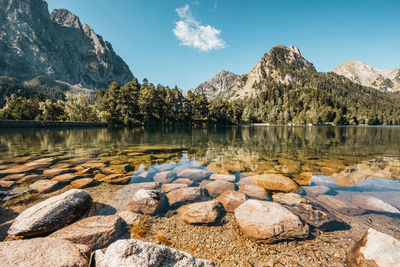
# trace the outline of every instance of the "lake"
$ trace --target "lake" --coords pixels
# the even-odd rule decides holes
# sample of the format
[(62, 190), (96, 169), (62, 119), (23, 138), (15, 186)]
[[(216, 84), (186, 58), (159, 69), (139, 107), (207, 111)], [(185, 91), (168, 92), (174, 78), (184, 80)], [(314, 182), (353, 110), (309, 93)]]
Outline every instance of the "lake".
[[(175, 184), (170, 188), (177, 189), (176, 184), (186, 184), (190, 187), (200, 187), (208, 190), (207, 199), (216, 198), (221, 192), (208, 184), (215, 180), (229, 181), (234, 189), (254, 199), (273, 200), (286, 205), (292, 212), (297, 213), (285, 197), (280, 196), (277, 192), (296, 192), (305, 199), (338, 219), (341, 224), (329, 225), (326, 229), (310, 224), (310, 235), (307, 239), (266, 244), (250, 240), (238, 229), (233, 213), (227, 213), (219, 224), (212, 226), (189, 225), (182, 223), (175, 211), (170, 211), (164, 216), (148, 216), (145, 222), (151, 225), (150, 233), (137, 238), (152, 242), (160, 236), (166, 237), (168, 245), (202, 258), (213, 260), (217, 265), (268, 266), (302, 265), (307, 263), (311, 265), (340, 266), (345, 265), (345, 255), (370, 226), (399, 239), (400, 235), (399, 211), (400, 202), (400, 127), (230, 127), (196, 128), (175, 127), (107, 129), (20, 129), (0, 131), (0, 188), (3, 207), (0, 222), (0, 239), (5, 239), (7, 230), (15, 217), (28, 207), (75, 187), (82, 187), (91, 194), (94, 202), (89, 215), (104, 215), (113, 214), (127, 207), (138, 183), (161, 182), (156, 187), (170, 193), (163, 184)], [(31, 191), (29, 187), (39, 180), (54, 180), (59, 182), (58, 187), (47, 188), (41, 193)], [(266, 183), (263, 175), (277, 179), (288, 179), (291, 181)], [(178, 175), (186, 170), (197, 170), (196, 174)], [(171, 172), (172, 176), (156, 176), (163, 172)], [(210, 174), (221, 174), (214, 179), (210, 179)], [(289, 183), (296, 189), (287, 190)], [(310, 219), (299, 216), (306, 221)], [(203, 177), (197, 173), (205, 173)], [(338, 203), (337, 198), (344, 202)], [(175, 181), (181, 178), (181, 183)]]

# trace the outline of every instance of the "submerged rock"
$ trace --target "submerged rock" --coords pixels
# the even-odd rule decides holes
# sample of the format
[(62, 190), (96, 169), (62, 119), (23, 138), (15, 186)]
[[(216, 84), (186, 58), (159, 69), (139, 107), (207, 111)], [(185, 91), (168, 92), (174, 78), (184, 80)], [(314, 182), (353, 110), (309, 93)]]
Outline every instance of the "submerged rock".
[(194, 224), (210, 224), (218, 222), (224, 214), (224, 209), (222, 203), (218, 201), (209, 201), (190, 204), (184, 206), (178, 209), (178, 213), (180, 217), (185, 223)]
[(236, 177), (235, 175), (225, 174), (212, 174), (210, 177), (211, 180), (221, 180), (230, 182), (234, 182), (236, 181)]
[(221, 194), (226, 191), (231, 190), (235, 190), (235, 185), (232, 183), (225, 181), (221, 180), (217, 180), (211, 182), (206, 185), (205, 186), (205, 187), (210, 195), (210, 196), (215, 197)]
[(57, 176), (62, 174), (74, 172), (74, 170), (67, 168), (62, 168), (64, 169), (58, 168), (52, 168), (43, 171), (43, 176), (50, 177), (52, 177)]
[(145, 190), (143, 189), (136, 192), (133, 197), (129, 205), (131, 211), (146, 214), (153, 215), (158, 214), (163, 211), (167, 204), (167, 199), (164, 193), (154, 190)]
[(309, 231), (308, 226), (303, 224), (298, 217), (278, 203), (256, 200), (248, 200), (235, 209), (235, 217), (243, 233), (245, 233), (250, 238), (267, 242), (273, 242), (283, 240), (301, 238), (307, 237)]
[(213, 173), (209, 171), (202, 169), (187, 169), (178, 173), (178, 177), (181, 178), (187, 178), (194, 181), (200, 181), (206, 179), (208, 179)]
[(334, 196), (326, 195), (320, 195), (315, 199), (326, 205), (332, 208), (345, 215), (360, 215), (364, 213), (364, 210), (360, 209), (361, 208), (349, 202), (342, 198)]
[(91, 178), (84, 178), (76, 180), (75, 180), (70, 183), (72, 187), (79, 189), (85, 188), (91, 186), (93, 184), (94, 180)]
[(198, 259), (187, 253), (171, 248), (169, 248), (155, 244), (134, 239), (128, 240), (119, 240), (110, 245), (105, 252), (96, 249), (94, 256), (96, 267), (148, 267), (152, 266), (167, 267), (173, 266), (180, 267), (213, 267), (214, 265), (211, 261)]
[(122, 230), (123, 221), (120, 217), (115, 215), (109, 216), (96, 216), (85, 218), (74, 223), (51, 234), (50, 237), (55, 237), (68, 240), (74, 243), (87, 245), (91, 249), (97, 249), (102, 248), (106, 246), (115, 240), (120, 234)]
[(4, 180), (6, 181), (0, 181), (0, 189), (9, 189), (11, 188), (16, 184), (15, 181), (10, 181)]
[(176, 179), (173, 183), (174, 184), (185, 184), (189, 186), (191, 186), (194, 182), (192, 180), (185, 178), (180, 178)]
[(89, 266), (90, 258), (90, 251), (89, 247), (85, 245), (75, 244), (67, 240), (47, 237), (45, 238), (38, 238), (5, 242), (0, 242), (0, 252), (1, 266), (7, 267), (16, 266), (60, 267), (71, 266), (82, 267)]
[(294, 193), (274, 193), (272, 197), (273, 201), (282, 204), (294, 205), (304, 203), (310, 203), (309, 201), (303, 198), (298, 194)]
[(382, 200), (372, 196), (364, 195), (357, 195), (352, 199), (352, 203), (358, 206), (363, 209), (368, 210), (380, 212), (384, 212), (395, 213), (400, 214), (400, 212), (398, 209), (387, 203)]
[(360, 241), (356, 245), (347, 255), (347, 262), (349, 266), (356, 267), (370, 267), (368, 266), (392, 267), (399, 266), (400, 262), (400, 241), (386, 234), (382, 233), (370, 228), (364, 235)]
[(172, 191), (167, 194), (167, 197), (171, 206), (171, 207), (175, 207), (188, 203), (196, 201), (199, 201), (205, 198), (204, 190), (200, 188), (194, 187), (185, 187), (187, 188), (183, 188)]
[(239, 186), (239, 190), (238, 191), (252, 198), (260, 199), (262, 200), (267, 199), (268, 196), (266, 192), (261, 188), (253, 184), (243, 184)]
[(313, 196), (317, 196), (325, 194), (330, 191), (330, 188), (324, 185), (318, 185), (314, 186), (309, 186), (303, 187), (303, 188), (307, 194), (308, 195)]
[(237, 191), (229, 190), (230, 191), (226, 191), (216, 198), (216, 200), (220, 201), (224, 207), (224, 209), (228, 212), (234, 212), (234, 210), (244, 202), (248, 199), (247, 198), (245, 194)]
[(289, 192), (296, 192), (299, 188), (297, 184), (291, 179), (285, 176), (278, 174), (264, 174), (260, 175), (250, 176), (254, 184), (268, 191)]
[(158, 173), (154, 176), (154, 181), (157, 181), (163, 183), (170, 183), (176, 179), (176, 173), (172, 171), (166, 171)]
[(18, 236), (29, 237), (36, 236), (52, 232), (69, 224), (83, 215), (85, 211), (89, 208), (92, 202), (91, 196), (85, 191), (77, 189), (72, 189), (60, 195), (52, 197), (33, 206), (27, 209), (20, 214), (8, 230), (8, 234), (11, 236)]

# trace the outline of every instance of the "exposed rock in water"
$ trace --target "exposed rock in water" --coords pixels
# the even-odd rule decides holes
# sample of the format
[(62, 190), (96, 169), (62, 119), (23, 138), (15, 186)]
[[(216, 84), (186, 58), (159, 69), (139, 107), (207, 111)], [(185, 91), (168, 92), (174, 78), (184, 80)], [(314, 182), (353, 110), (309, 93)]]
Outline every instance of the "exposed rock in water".
[(71, 182), (71, 186), (78, 189), (84, 188), (88, 187), (93, 184), (94, 180), (91, 178), (84, 178), (76, 180), (75, 180)]
[(148, 267), (153, 266), (168, 267), (172, 266), (191, 267), (213, 267), (214, 265), (211, 261), (198, 259), (187, 253), (175, 249), (169, 248), (155, 244), (134, 239), (128, 240), (119, 240), (110, 245), (105, 252), (96, 249), (94, 257), (96, 267)]
[(370, 228), (364, 235), (360, 241), (356, 245), (347, 255), (347, 262), (349, 266), (354, 267), (374, 266), (391, 267), (399, 266), (400, 260), (400, 241), (386, 234), (382, 233)]
[(229, 190), (230, 191), (226, 191), (216, 198), (216, 200), (220, 201), (223, 205), (225, 210), (228, 212), (234, 212), (234, 210), (244, 202), (248, 199), (247, 198), (245, 194), (240, 192)]
[(136, 192), (133, 197), (130, 203), (129, 202), (129, 207), (131, 211), (145, 214), (153, 215), (161, 213), (167, 204), (167, 199), (165, 194), (161, 192), (154, 190), (145, 190), (143, 189)]
[(172, 171), (166, 171), (158, 173), (154, 176), (154, 181), (155, 181), (163, 183), (170, 183), (176, 179), (176, 173)]
[(0, 257), (2, 266), (42, 266), (61, 267), (70, 266), (83, 267), (89, 265), (90, 253), (89, 247), (85, 245), (75, 244), (67, 240), (46, 237), (48, 238), (38, 238), (5, 242), (0, 242)]
[(209, 201), (190, 204), (184, 206), (178, 209), (178, 213), (180, 217), (185, 223), (194, 224), (208, 224), (217, 223), (221, 219), (224, 214), (224, 209), (222, 203), (218, 201)]
[(268, 191), (289, 192), (296, 192), (299, 188), (297, 184), (291, 179), (285, 176), (277, 174), (261, 174), (263, 175), (259, 175), (251, 176), (251, 178), (255, 185), (256, 185)]
[(19, 78), (25, 80), (30, 80), (37, 76), (43, 76), (53, 80), (59, 80), (74, 85), (78, 84), (91, 89), (107, 88), (112, 81), (116, 81), (122, 84), (132, 80), (133, 76), (129, 68), (120, 57), (116, 55), (111, 45), (86, 24), (82, 25), (78, 17), (65, 9), (55, 9), (49, 14), (47, 2), (40, 0), (0, 0), (0, 45), (2, 53), (0, 55), (0, 76), (2, 75)]
[(281, 240), (304, 238), (308, 236), (309, 229), (307, 225), (304, 225), (298, 217), (278, 203), (256, 200), (248, 200), (235, 209), (235, 217), (242, 231), (250, 238), (267, 242), (275, 242)]
[(46, 180), (39, 180), (30, 185), (29, 187), (35, 190), (40, 193), (49, 193), (56, 190), (60, 185), (60, 183), (56, 181)]
[(52, 232), (69, 224), (82, 216), (86, 210), (90, 207), (92, 200), (91, 196), (85, 191), (77, 189), (72, 189), (60, 195), (52, 197), (33, 206), (27, 209), (20, 214), (8, 230), (8, 234), (11, 236), (18, 236), (29, 237), (36, 236)]
[(234, 182), (236, 181), (236, 177), (235, 175), (225, 174), (212, 174), (210, 177), (210, 179), (215, 180), (222, 180), (230, 182)]
[(238, 191), (252, 198), (261, 199), (267, 199), (268, 196), (266, 192), (261, 188), (253, 184), (244, 184), (239, 186), (239, 190)]
[(76, 222), (53, 233), (49, 236), (68, 240), (74, 243), (87, 245), (92, 249), (99, 249), (104, 247), (116, 240), (116, 239), (120, 234), (122, 230), (123, 220), (118, 216), (113, 215), (109, 216), (96, 216), (85, 218)]

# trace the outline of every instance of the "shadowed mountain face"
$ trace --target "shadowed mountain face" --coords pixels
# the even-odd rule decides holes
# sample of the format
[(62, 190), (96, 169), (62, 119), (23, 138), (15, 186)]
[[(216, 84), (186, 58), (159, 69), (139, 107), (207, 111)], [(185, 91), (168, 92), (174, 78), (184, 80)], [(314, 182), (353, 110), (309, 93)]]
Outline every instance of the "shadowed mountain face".
[(0, 0), (0, 76), (7, 76), (25, 80), (30, 80), (38, 76), (43, 76), (72, 84), (79, 84), (87, 88), (95, 89), (106, 88), (113, 81), (125, 83), (132, 79), (133, 75), (127, 65), (114, 51), (111, 45), (86, 24), (82, 25), (78, 17), (65, 9), (56, 9), (49, 15), (47, 3), (42, 0)]

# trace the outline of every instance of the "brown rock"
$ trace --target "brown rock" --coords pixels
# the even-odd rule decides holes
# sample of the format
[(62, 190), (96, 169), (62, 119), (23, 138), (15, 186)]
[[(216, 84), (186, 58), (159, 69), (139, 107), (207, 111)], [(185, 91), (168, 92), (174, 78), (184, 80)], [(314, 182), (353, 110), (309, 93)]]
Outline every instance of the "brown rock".
[(301, 186), (306, 186), (310, 184), (311, 179), (313, 175), (313, 173), (311, 172), (303, 172), (293, 179)]
[(186, 223), (191, 224), (210, 224), (218, 222), (224, 214), (224, 209), (222, 204), (218, 201), (205, 201), (207, 202), (202, 202), (190, 204), (184, 206), (178, 209), (178, 213), (180, 218)]
[(70, 182), (74, 180), (79, 178), (81, 176), (78, 176), (74, 174), (70, 173), (66, 173), (66, 174), (59, 175), (51, 179), (51, 180), (55, 181), (64, 182)]
[(216, 180), (206, 185), (205, 187), (210, 195), (210, 196), (215, 197), (221, 194), (226, 191), (231, 190), (235, 190), (235, 185), (232, 183), (222, 180)]
[(250, 238), (258, 240), (263, 240), (267, 242), (272, 242), (289, 239), (304, 238), (308, 236), (308, 226), (303, 224), (298, 217), (278, 203), (256, 200), (248, 200), (235, 209), (235, 217), (243, 233), (245, 233)]
[(298, 194), (294, 193), (274, 193), (272, 197), (273, 201), (282, 204), (293, 205), (297, 205), (303, 203), (309, 203), (311, 202), (303, 198)]
[(240, 192), (229, 190), (231, 191), (226, 191), (216, 198), (216, 200), (220, 201), (224, 207), (224, 209), (228, 212), (234, 212), (235, 209), (240, 205), (247, 200), (247, 199), (246, 195)]
[(71, 186), (74, 188), (80, 189), (88, 187), (92, 185), (94, 181), (93, 179), (89, 178), (81, 178), (83, 179), (78, 179), (71, 182)]
[(357, 206), (349, 202), (342, 198), (328, 195), (320, 195), (315, 199), (326, 205), (338, 211), (343, 214), (348, 215), (360, 215), (364, 213), (364, 211)]
[(255, 185), (256, 185), (268, 191), (289, 192), (296, 192), (299, 188), (297, 184), (291, 179), (285, 176), (277, 174), (261, 174), (263, 175), (259, 175), (251, 176), (251, 178)]
[(23, 165), (19, 165), (9, 168), (0, 171), (0, 175), (9, 175), (13, 174), (28, 173), (33, 171), (34, 169), (35, 171), (35, 167), (30, 167)]
[(43, 267), (47, 266), (52, 267), (79, 266), (89, 266), (90, 256), (90, 250), (88, 246), (75, 244), (67, 240), (45, 237), (47, 238), (37, 238), (25, 240), (21, 240), (6, 242), (0, 242), (0, 253), (1, 265), (5, 267), (8, 266), (38, 266)]
[(199, 185), (199, 187), (205, 189), (208, 184), (214, 181), (212, 180), (203, 180)]
[(191, 186), (194, 182), (192, 180), (185, 178), (178, 178), (180, 179), (176, 179), (176, 180), (172, 182), (175, 184), (187, 184), (185, 185)]
[(15, 185), (15, 181), (0, 181), (0, 188), (6, 189), (10, 189), (11, 188)]
[(103, 163), (99, 162), (87, 162), (81, 165), (85, 168), (96, 168), (101, 169), (106, 167), (107, 166)]
[(129, 205), (130, 210), (134, 212), (146, 214), (153, 215), (161, 213), (167, 205), (167, 199), (164, 193), (154, 190), (145, 190), (143, 189), (136, 192), (133, 197)]
[(253, 184), (245, 184), (240, 186), (238, 191), (252, 198), (260, 199), (262, 200), (267, 198), (268, 196), (265, 191), (261, 188)]
[(25, 173), (21, 173), (17, 174), (14, 174), (8, 175), (2, 178), (1, 180), (4, 181), (10, 181), (8, 180), (16, 181), (24, 177), (25, 175)]
[(213, 173), (209, 171), (202, 169), (187, 169), (178, 173), (178, 177), (183, 178), (187, 178), (194, 181), (200, 181), (206, 179), (208, 179)]
[(138, 220), (139, 220), (140, 216), (139, 214), (131, 211), (121, 211), (116, 214), (119, 216), (125, 221), (127, 225), (135, 225)]
[[(110, 174), (112, 175), (107, 175), (102, 177), (98, 179), (97, 180), (97, 181), (110, 183), (112, 180), (116, 180), (123, 177), (124, 176), (126, 175), (122, 174)], [(95, 178), (96, 180), (96, 177)]]
[(29, 186), (31, 188), (35, 190), (40, 193), (49, 193), (55, 191), (60, 186), (60, 182), (48, 180), (39, 180)]
[(43, 172), (43, 176), (50, 177), (54, 177), (62, 174), (74, 172), (74, 170), (70, 169), (65, 169), (67, 168), (62, 169), (52, 168), (53, 169), (48, 169)]
[(236, 177), (235, 175), (225, 174), (212, 174), (210, 177), (211, 180), (222, 180), (230, 182), (234, 182), (236, 181)]
[(116, 179), (112, 179), (104, 182), (106, 182), (111, 184), (124, 185), (129, 184), (132, 178), (132, 177), (130, 174), (129, 176), (124, 176)]
[(169, 201), (169, 203), (172, 207), (181, 205), (183, 204), (192, 202), (200, 200), (204, 198), (205, 197), (204, 190), (200, 188), (192, 187), (185, 187), (187, 188), (183, 188), (172, 191), (167, 194), (167, 197)]
[(245, 185), (254, 185), (254, 184), (251, 178), (249, 177), (241, 177), (239, 181), (235, 184), (240, 187), (240, 186)]
[(67, 169), (72, 167), (74, 165), (70, 163), (58, 163), (49, 167), (52, 169)]
[(167, 193), (174, 190), (186, 187), (188, 187), (188, 185), (186, 184), (175, 184), (171, 183), (173, 184), (162, 184), (161, 189), (161, 190), (163, 193)]
[(400, 241), (386, 234), (382, 233), (370, 228), (364, 235), (360, 241), (356, 245), (347, 255), (347, 265), (353, 267), (373, 267), (378, 266), (387, 267), (392, 267), (399, 266), (400, 260)]
[(55, 162), (55, 158), (43, 158), (30, 162), (26, 163), (25, 166), (30, 167), (39, 168), (43, 168), (47, 167), (51, 165)]
[(85, 218), (74, 223), (55, 232), (49, 236), (68, 240), (74, 243), (79, 244), (87, 245), (91, 250), (102, 248), (106, 246), (117, 239), (117, 237), (121, 234), (123, 222), (121, 218), (115, 215), (109, 216), (96, 216)]

